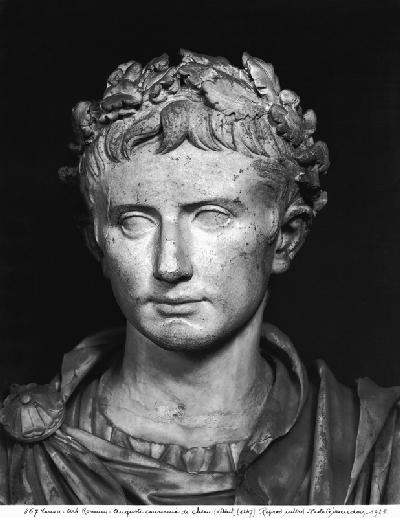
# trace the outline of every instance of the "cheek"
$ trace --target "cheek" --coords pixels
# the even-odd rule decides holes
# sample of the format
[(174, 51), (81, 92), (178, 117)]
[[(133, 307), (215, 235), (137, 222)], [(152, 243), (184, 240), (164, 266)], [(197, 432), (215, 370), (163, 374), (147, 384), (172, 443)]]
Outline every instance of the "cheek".
[(107, 234), (104, 243), (104, 254), (107, 271), (114, 289), (121, 293), (132, 292), (138, 293), (142, 285), (147, 284), (152, 270), (151, 263), (151, 255), (146, 244), (133, 242), (122, 238), (112, 231)]
[(224, 287), (225, 291), (239, 291), (243, 294), (256, 290), (257, 291), (267, 283), (271, 269), (272, 259), (272, 248), (265, 233), (256, 230), (254, 226), (246, 228), (235, 234), (226, 235), (222, 233), (215, 239), (207, 241), (207, 246), (203, 246), (197, 250), (197, 267), (201, 276), (217, 287)]

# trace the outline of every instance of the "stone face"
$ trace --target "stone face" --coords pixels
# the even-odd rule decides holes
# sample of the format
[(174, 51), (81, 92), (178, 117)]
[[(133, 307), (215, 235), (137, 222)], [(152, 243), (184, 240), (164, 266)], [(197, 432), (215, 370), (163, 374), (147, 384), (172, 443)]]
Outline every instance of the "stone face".
[(318, 179), (328, 166), (327, 146), (312, 139), (316, 126), (315, 114), (301, 111), (299, 96), (289, 90), (281, 90), (273, 66), (245, 53), (241, 70), (225, 60), (183, 51), (181, 63), (171, 67), (165, 54), (143, 66), (131, 61), (120, 66), (109, 78), (103, 97), (99, 102), (81, 102), (72, 110), (80, 154), (79, 183), (90, 212), (85, 235), (101, 264), (127, 322), (125, 354), (120, 371), (109, 380), (110, 390), (104, 401), (111, 420), (134, 437), (192, 447), (243, 439), (250, 433), (268, 391), (271, 375), (269, 366), (259, 358), (259, 339), (270, 274), (286, 271), (305, 238), (313, 217), (326, 201)]
[(175, 350), (190, 350), (208, 347), (234, 333), (253, 315), (265, 296), (269, 277), (272, 270), (280, 212), (279, 200), (260, 173), (260, 163), (235, 151), (215, 151), (201, 150), (186, 142), (174, 150), (164, 155), (156, 154), (156, 144), (147, 144), (139, 149), (129, 161), (108, 167), (97, 189), (93, 213), (96, 239), (103, 254), (103, 266), (110, 279), (116, 299), (128, 321), (158, 345)]
[(289, 339), (273, 326), (263, 323), (270, 274), (286, 272), (308, 233), (312, 219), (327, 201), (319, 181), (329, 164), (326, 144), (312, 140), (317, 118), (311, 109), (303, 114), (297, 93), (281, 89), (272, 65), (244, 53), (242, 70), (225, 60), (183, 51), (181, 63), (171, 67), (165, 54), (143, 66), (133, 60), (120, 66), (110, 76), (101, 101), (78, 103), (73, 112), (80, 164), (60, 172), (64, 181), (77, 181), (89, 210), (85, 222), (85, 237), (100, 263), (126, 320), (126, 331), (107, 330), (86, 339), (64, 357), (60, 374), (48, 385), (13, 386), (0, 411), (0, 421), (6, 434), (0, 433), (0, 504), (46, 504), (280, 504), (399, 503), (399, 387), (381, 389), (367, 379), (359, 380), (357, 390), (341, 386), (321, 360), (309, 378)]
[[(8, 468), (12, 503), (66, 503), (73, 493), (80, 503), (129, 503), (130, 497), (115, 476), (122, 458), (127, 484), (142, 503), (153, 503), (152, 494), (172, 494), (170, 503), (200, 503), (211, 495), (210, 503), (231, 503), (247, 499), (236, 470), (246, 471), (253, 459), (296, 424), (306, 402), (308, 380), (287, 338), (263, 324), (270, 274), (285, 272), (303, 243), (312, 220), (327, 200), (319, 181), (329, 164), (326, 144), (312, 140), (317, 121), (313, 111), (302, 112), (299, 96), (290, 90), (282, 90), (272, 65), (244, 53), (242, 70), (233, 66), (223, 57), (214, 58), (183, 50), (181, 62), (171, 67), (165, 54), (142, 66), (133, 60), (119, 66), (109, 77), (102, 99), (96, 102), (78, 102), (73, 111), (76, 147), (81, 159), (77, 168), (63, 168), (62, 179), (77, 183), (86, 202), (85, 237), (107, 277), (127, 324), (123, 344), (102, 333), (84, 341), (65, 357), (59, 378), (49, 385), (17, 388), (4, 402), (0, 420), (10, 437), (20, 443), (37, 442), (32, 467), (25, 460), (33, 456), (30, 444), (20, 448)], [(259, 503), (253, 495), (261, 494), (253, 482), (250, 503)], [(0, 483), (8, 485), (7, 475), (0, 472)], [(288, 368), (279, 363), (279, 354), (290, 364)], [(47, 481), (40, 488), (35, 477)], [(111, 457), (116, 471), (107, 467)], [(264, 346), (269, 335), (271, 351)], [(269, 352), (281, 348), (276, 358)], [(47, 455), (52, 459), (51, 475)], [(302, 433), (309, 441), (311, 432)]]

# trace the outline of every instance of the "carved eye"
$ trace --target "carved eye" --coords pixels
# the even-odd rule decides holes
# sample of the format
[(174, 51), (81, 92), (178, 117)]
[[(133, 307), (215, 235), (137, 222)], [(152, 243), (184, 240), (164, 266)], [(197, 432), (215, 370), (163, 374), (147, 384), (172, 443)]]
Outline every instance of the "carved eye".
[(124, 233), (131, 237), (138, 237), (152, 230), (157, 224), (150, 218), (143, 214), (129, 213), (121, 216), (120, 219), (120, 225)]
[(207, 229), (218, 228), (226, 226), (230, 222), (231, 218), (231, 214), (223, 208), (210, 206), (211, 207), (203, 208), (197, 212), (195, 217), (195, 221), (203, 227)]

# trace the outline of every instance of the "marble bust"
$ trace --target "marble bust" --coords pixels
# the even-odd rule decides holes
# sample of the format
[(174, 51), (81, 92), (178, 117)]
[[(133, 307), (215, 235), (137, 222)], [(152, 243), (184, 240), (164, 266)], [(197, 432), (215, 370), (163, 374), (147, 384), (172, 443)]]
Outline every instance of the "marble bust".
[(312, 110), (303, 111), (297, 94), (281, 87), (271, 64), (243, 53), (243, 68), (234, 67), (226, 59), (182, 51), (180, 63), (171, 66), (165, 54), (142, 66), (134, 60), (119, 66), (108, 78), (106, 89), (100, 102), (79, 102), (72, 111), (79, 166), (61, 170), (62, 178), (76, 186), (86, 202), (82, 228), (89, 248), (99, 262), (126, 321), (126, 329), (105, 330), (87, 338), (65, 355), (60, 371), (48, 385), (12, 386), (0, 412), (0, 500), (6, 504), (307, 504), (400, 503), (400, 430), (398, 415), (399, 387), (381, 388), (368, 379), (358, 380), (355, 390), (339, 383), (322, 360), (307, 372), (289, 339), (273, 325), (263, 322), (270, 275), (286, 272), (328, 197), (319, 182), (329, 166), (327, 145), (313, 139), (317, 118)]

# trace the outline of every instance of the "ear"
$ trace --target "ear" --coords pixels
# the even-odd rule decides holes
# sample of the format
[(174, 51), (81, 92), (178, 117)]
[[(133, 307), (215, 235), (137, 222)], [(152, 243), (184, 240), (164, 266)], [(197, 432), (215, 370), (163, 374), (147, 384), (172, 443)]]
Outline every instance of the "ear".
[(313, 212), (311, 208), (305, 205), (292, 205), (287, 210), (284, 217), (278, 234), (272, 266), (272, 273), (282, 273), (288, 270), (292, 260), (302, 245), (309, 230), (313, 216)]
[(104, 259), (104, 255), (100, 247), (96, 238), (94, 227), (93, 223), (91, 223), (86, 225), (83, 229), (83, 233), (86, 245), (96, 260), (100, 262), (102, 267), (103, 275), (108, 279), (108, 275), (106, 263)]

